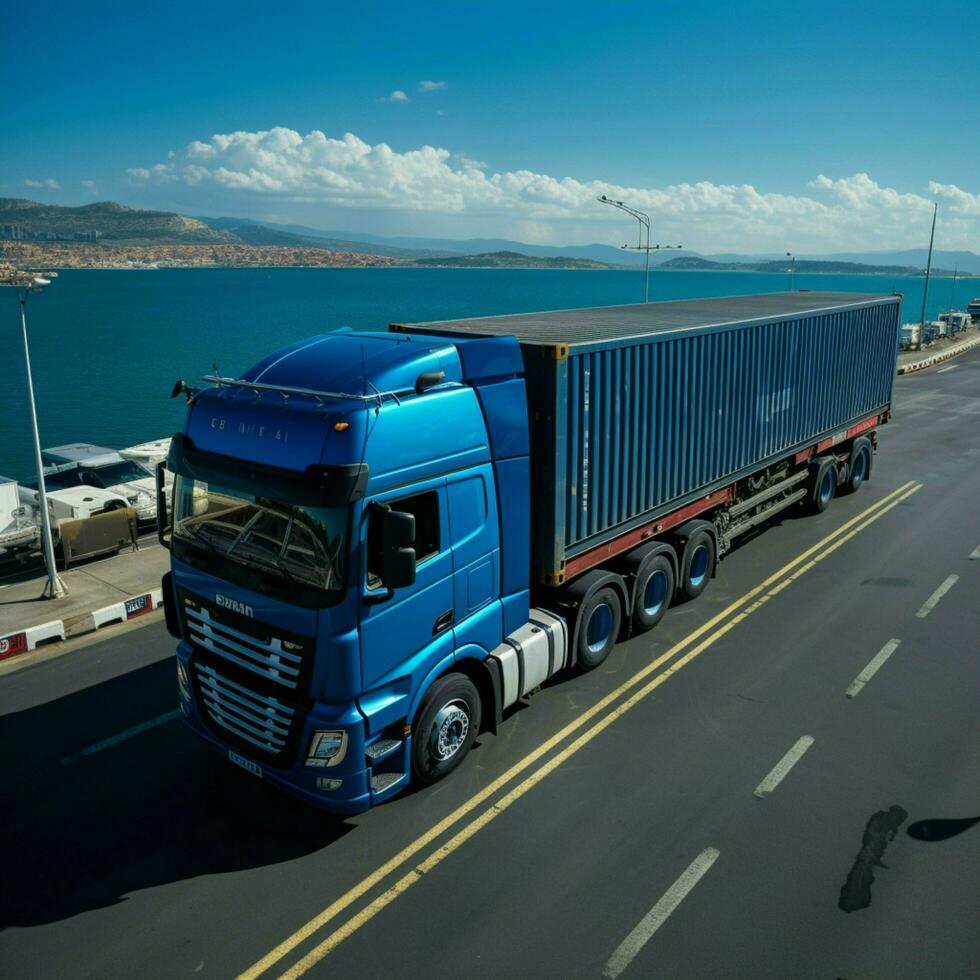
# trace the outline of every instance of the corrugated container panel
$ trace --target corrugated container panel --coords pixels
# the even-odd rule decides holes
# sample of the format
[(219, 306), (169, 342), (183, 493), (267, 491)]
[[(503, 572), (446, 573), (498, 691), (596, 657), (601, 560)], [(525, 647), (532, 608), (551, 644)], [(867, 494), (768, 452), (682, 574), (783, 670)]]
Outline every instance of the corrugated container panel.
[(894, 366), (893, 339), (897, 315), (893, 304), (790, 321), (785, 320), (693, 336), (641, 338), (611, 350), (571, 351), (566, 365), (570, 396), (562, 424), (568, 427), (568, 494), (562, 546), (566, 554), (643, 514), (704, 489), (766, 459), (777, 456), (889, 403)]

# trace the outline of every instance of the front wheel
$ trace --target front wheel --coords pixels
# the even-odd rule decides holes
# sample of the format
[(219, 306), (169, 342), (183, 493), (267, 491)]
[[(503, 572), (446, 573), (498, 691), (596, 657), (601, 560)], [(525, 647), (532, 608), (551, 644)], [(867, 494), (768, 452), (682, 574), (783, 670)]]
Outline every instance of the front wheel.
[(412, 754), (413, 769), (420, 782), (428, 786), (445, 777), (459, 765), (471, 747), (480, 728), (481, 716), (481, 703), (479, 693), (473, 682), (466, 675), (454, 673), (446, 675), (435, 682), (424, 697), (413, 733)]

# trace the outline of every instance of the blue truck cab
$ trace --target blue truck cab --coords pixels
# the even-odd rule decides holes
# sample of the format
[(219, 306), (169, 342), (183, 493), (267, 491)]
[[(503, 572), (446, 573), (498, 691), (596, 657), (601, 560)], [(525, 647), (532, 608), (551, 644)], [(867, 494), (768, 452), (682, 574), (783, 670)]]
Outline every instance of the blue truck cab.
[(271, 355), (238, 379), (221, 379), (191, 395), (184, 430), (174, 438), (167, 467), (176, 474), (171, 541), (172, 570), (164, 584), (169, 628), (180, 638), (177, 666), (182, 717), (197, 735), (274, 784), (337, 812), (358, 812), (403, 788), (413, 767), (413, 738), (427, 741), (415, 750), (414, 772), (424, 782), (442, 777), (458, 762), (482, 725), (493, 725), (501, 704), (501, 668), (487, 655), (529, 621), (528, 424), (520, 349), (513, 338), (455, 339), (345, 331), (308, 339)]

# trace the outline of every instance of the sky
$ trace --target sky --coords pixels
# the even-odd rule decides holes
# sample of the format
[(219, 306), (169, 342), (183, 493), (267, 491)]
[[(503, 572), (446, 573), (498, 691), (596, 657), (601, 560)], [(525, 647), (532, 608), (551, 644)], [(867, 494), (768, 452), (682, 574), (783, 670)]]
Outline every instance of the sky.
[(693, 3), (689, 0), (640, 3), (329, 3), (173, 2), (148, 11), (130, 3), (55, 3), (8, 6), (0, 33), (0, 68), (5, 122), (0, 148), (0, 195), (71, 205), (107, 200), (194, 215), (232, 216), (386, 235), (509, 238), (544, 244), (622, 243), (635, 235), (635, 221), (595, 201), (601, 193), (651, 213), (654, 242), (678, 243), (703, 252), (823, 252), (920, 247), (927, 242), (933, 201), (940, 202), (937, 248), (980, 250), (980, 18), (967, 2)]

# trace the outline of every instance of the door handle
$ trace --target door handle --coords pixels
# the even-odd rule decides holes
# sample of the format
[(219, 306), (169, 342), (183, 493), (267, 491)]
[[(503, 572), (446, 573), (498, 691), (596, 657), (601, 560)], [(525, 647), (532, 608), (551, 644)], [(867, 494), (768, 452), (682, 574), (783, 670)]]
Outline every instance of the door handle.
[(452, 625), (454, 618), (454, 609), (449, 609), (437, 618), (433, 626), (433, 635), (435, 635)]

